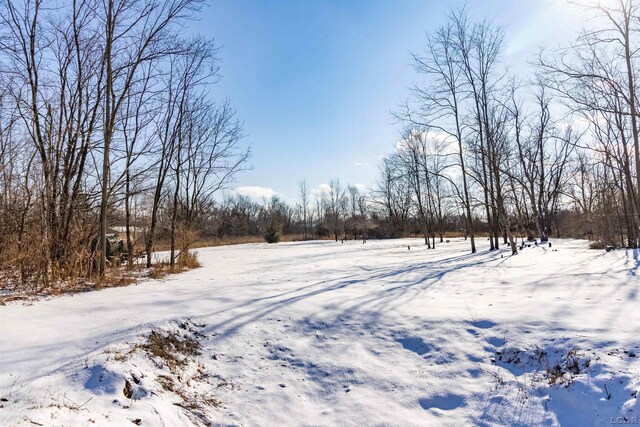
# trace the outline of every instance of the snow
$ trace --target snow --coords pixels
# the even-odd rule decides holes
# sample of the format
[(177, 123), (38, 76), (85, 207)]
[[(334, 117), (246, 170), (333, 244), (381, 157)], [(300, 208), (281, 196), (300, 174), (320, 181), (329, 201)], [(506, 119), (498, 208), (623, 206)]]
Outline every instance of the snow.
[[(0, 306), (0, 426), (27, 425), (291, 425), (557, 425), (582, 426), (639, 423), (640, 357), (639, 252), (587, 250), (587, 241), (555, 240), (552, 246), (526, 248), (514, 257), (508, 249), (488, 253), (480, 240), (481, 253), (468, 254), (468, 243), (458, 238), (429, 251), (417, 238), (387, 241), (256, 244), (199, 249), (199, 258), (204, 267), (157, 281), (151, 280), (132, 286)], [(199, 354), (184, 358), (184, 366), (173, 369), (145, 348), (145, 338), (153, 329), (200, 342)]]
[[(115, 226), (110, 228), (112, 230), (118, 233), (126, 233), (126, 226)], [(144, 232), (144, 228), (140, 227), (130, 226), (129, 229), (131, 233), (142, 233)]]

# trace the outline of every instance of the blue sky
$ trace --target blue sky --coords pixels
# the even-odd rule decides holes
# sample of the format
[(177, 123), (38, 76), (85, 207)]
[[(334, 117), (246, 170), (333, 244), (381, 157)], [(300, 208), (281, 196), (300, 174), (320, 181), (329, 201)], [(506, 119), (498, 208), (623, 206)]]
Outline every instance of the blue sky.
[(574, 10), (558, 0), (479, 0), (466, 2), (434, 0), (214, 0), (203, 12), (193, 29), (215, 39), (222, 48), (221, 80), (213, 92), (218, 97), (229, 97), (245, 125), (246, 143), (251, 144), (253, 170), (242, 174), (232, 186), (242, 192), (259, 196), (275, 192), (288, 201), (296, 200), (299, 181), (305, 177), (310, 186), (317, 187), (336, 177), (347, 183), (371, 186), (375, 181), (380, 156), (391, 151), (398, 138), (399, 128), (390, 115), (406, 97), (416, 76), (410, 65), (409, 52), (421, 50), (425, 40), (425, 33), (438, 26), (450, 9), (467, 5), (470, 16), (490, 19), (506, 27), (506, 46), (504, 62), (516, 72), (524, 73), (527, 62), (540, 46), (552, 47), (567, 39), (580, 25)]

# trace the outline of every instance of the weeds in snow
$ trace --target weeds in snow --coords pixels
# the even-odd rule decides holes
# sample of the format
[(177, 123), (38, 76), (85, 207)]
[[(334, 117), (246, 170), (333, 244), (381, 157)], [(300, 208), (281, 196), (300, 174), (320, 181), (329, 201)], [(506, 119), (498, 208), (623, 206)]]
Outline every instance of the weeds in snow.
[(191, 358), (195, 357), (200, 355), (201, 345), (195, 338), (187, 336), (181, 338), (179, 333), (175, 331), (166, 332), (155, 330), (146, 337), (146, 342), (142, 346), (150, 355), (161, 361), (174, 373), (188, 364)]
[(31, 300), (41, 297), (49, 297), (100, 290), (108, 288), (129, 286), (137, 283), (145, 278), (160, 279), (170, 274), (175, 274), (201, 267), (197, 254), (193, 251), (186, 251), (181, 253), (174, 268), (171, 268), (168, 262), (156, 262), (150, 269), (136, 263), (129, 268), (119, 265), (115, 265), (108, 269), (104, 277), (100, 278), (92, 272), (83, 276), (78, 274), (64, 279), (49, 280), (46, 286), (32, 287), (20, 286), (18, 281), (13, 278), (8, 277), (6, 272), (0, 272), (0, 305), (5, 305), (14, 301)]
[(517, 377), (522, 376), (525, 381), (527, 373), (531, 373), (531, 380), (539, 382), (544, 381), (551, 385), (560, 385), (567, 386), (571, 384), (578, 375), (584, 374), (591, 364), (591, 358), (580, 352), (574, 348), (569, 350), (565, 353), (561, 350), (548, 351), (535, 345), (534, 347), (528, 350), (524, 350), (513, 348), (504, 349), (496, 352), (496, 360), (507, 367)]

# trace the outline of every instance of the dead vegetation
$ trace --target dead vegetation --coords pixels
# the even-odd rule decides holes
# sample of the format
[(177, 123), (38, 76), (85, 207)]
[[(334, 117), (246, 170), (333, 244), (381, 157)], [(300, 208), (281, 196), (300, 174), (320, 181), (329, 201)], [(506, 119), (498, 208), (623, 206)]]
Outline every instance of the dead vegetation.
[(103, 277), (92, 274), (69, 277), (64, 280), (50, 280), (46, 286), (27, 286), (21, 285), (20, 281), (10, 276), (5, 272), (0, 272), (0, 306), (15, 301), (30, 300), (42, 297), (59, 296), (65, 294), (72, 294), (100, 290), (109, 288), (129, 286), (147, 278), (154, 279), (161, 279), (171, 274), (178, 274), (201, 266), (196, 251), (186, 251), (181, 254), (175, 266), (172, 269), (167, 261), (158, 261), (149, 268), (141, 264), (133, 264), (132, 266), (120, 265), (110, 267)]
[(201, 266), (196, 252), (187, 251), (189, 252), (182, 252), (174, 267), (171, 267), (170, 262), (164, 261), (155, 263), (148, 271), (148, 277), (154, 279), (161, 279), (171, 274), (177, 274), (191, 269), (200, 268)]
[(220, 406), (220, 401), (205, 395), (198, 395), (191, 398), (186, 399), (181, 402), (174, 403), (174, 405), (181, 407), (185, 412), (186, 415), (196, 423), (200, 422), (206, 425), (211, 425), (206, 413), (207, 408), (211, 408)]
[(511, 348), (500, 350), (496, 352), (496, 361), (500, 364), (509, 369), (514, 375), (525, 374), (531, 371), (531, 379), (538, 382), (542, 381), (552, 385), (556, 385), (569, 386), (574, 380), (578, 376), (584, 373), (591, 365), (591, 358), (574, 347), (567, 351), (557, 349), (553, 350), (549, 350), (536, 346), (529, 349), (525, 350)]
[[(138, 342), (115, 347), (106, 351), (106, 361), (101, 364), (116, 377), (124, 378), (118, 392), (131, 402), (143, 399), (153, 399), (159, 397), (177, 407), (189, 418), (194, 425), (211, 425), (212, 411), (223, 408), (222, 402), (218, 397), (219, 393), (236, 388), (233, 384), (222, 377), (212, 372), (210, 367), (202, 357), (207, 336), (205, 332), (206, 325), (188, 319), (171, 321), (169, 325), (155, 328), (142, 336)], [(134, 404), (130, 402), (119, 406), (123, 409), (129, 409)], [(140, 420), (141, 425), (146, 420)]]
[(188, 251), (182, 251), (178, 259), (177, 266), (179, 270), (195, 269), (201, 267), (201, 265), (198, 259), (196, 252)]
[(589, 243), (589, 248), (592, 249), (600, 250), (605, 249), (608, 245), (604, 242), (600, 240), (596, 240)]
[(167, 366), (172, 373), (179, 373), (180, 369), (185, 367), (191, 360), (201, 354), (201, 345), (194, 337), (188, 336), (181, 337), (177, 331), (165, 331), (153, 330), (146, 338), (146, 342), (141, 347), (152, 357), (157, 361)]
[(164, 391), (176, 395), (180, 400), (172, 404), (183, 409), (186, 415), (196, 424), (209, 425), (208, 410), (222, 406), (221, 401), (211, 395), (209, 391), (230, 386), (229, 382), (207, 372), (206, 367), (199, 359), (202, 353), (202, 345), (200, 341), (206, 337), (201, 331), (205, 325), (195, 323), (189, 320), (177, 322), (177, 328), (166, 330), (155, 329), (145, 336), (144, 342), (139, 346), (160, 369), (167, 368), (168, 372), (157, 375), (155, 379)]
[(557, 384), (567, 386), (571, 384), (575, 377), (583, 373), (591, 365), (591, 359), (580, 353), (575, 349), (571, 349), (551, 366), (547, 365), (546, 372), (546, 378), (550, 385)]

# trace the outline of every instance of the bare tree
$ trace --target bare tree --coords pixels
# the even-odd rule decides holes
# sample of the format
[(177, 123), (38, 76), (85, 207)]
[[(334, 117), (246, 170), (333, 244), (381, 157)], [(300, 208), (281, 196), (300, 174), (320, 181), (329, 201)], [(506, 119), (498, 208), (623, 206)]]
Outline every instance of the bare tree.
[(105, 23), (103, 35), (105, 71), (104, 77), (105, 95), (104, 99), (101, 191), (100, 214), (100, 239), (101, 246), (99, 262), (100, 275), (104, 275), (105, 269), (107, 243), (106, 239), (107, 227), (107, 213), (111, 188), (110, 149), (120, 111), (129, 96), (132, 87), (144, 64), (164, 57), (181, 48), (175, 37), (176, 26), (201, 6), (201, 0), (173, 0), (165, 3), (153, 0), (107, 0), (99, 5), (103, 7), (101, 11)]
[(456, 44), (457, 31), (455, 18), (450, 16), (446, 23), (427, 38), (427, 45), (423, 55), (413, 54), (414, 66), (417, 72), (427, 78), (427, 84), (423, 86), (416, 86), (413, 90), (416, 106), (411, 106), (408, 102), (401, 118), (408, 121), (413, 125), (441, 134), (447, 139), (455, 143), (457, 147), (458, 161), (462, 178), (462, 198), (463, 208), (466, 213), (466, 227), (470, 238), (471, 252), (476, 252), (471, 201), (463, 143), (466, 138), (465, 132), (463, 104), (466, 100), (465, 75), (461, 65), (460, 52)]
[(358, 204), (358, 210), (360, 219), (362, 240), (364, 245), (367, 241), (367, 223), (369, 207), (369, 203), (365, 195), (360, 195), (357, 202)]
[[(628, 247), (638, 247), (640, 230), (640, 158), (639, 133), (637, 120), (636, 67), (638, 56), (632, 36), (638, 29), (637, 19), (639, 8), (637, 1), (627, 0), (617, 0), (608, 4), (600, 4), (586, 9), (596, 25), (584, 31), (575, 43), (552, 56), (541, 54), (537, 64), (548, 77), (545, 84), (554, 91), (570, 110), (580, 115), (589, 123), (593, 144), (585, 143), (580, 147), (587, 150), (601, 165), (603, 176), (612, 182), (615, 188), (617, 195), (612, 196), (616, 206), (620, 204), (623, 212), (620, 216), (626, 224)], [(581, 161), (579, 173), (584, 178), (585, 162)]]
[(384, 158), (380, 167), (380, 173), (376, 189), (374, 193), (374, 202), (381, 206), (394, 235), (402, 235), (406, 232), (407, 222), (411, 207), (411, 201), (412, 191), (406, 175), (399, 166), (400, 162), (396, 153)]
[[(353, 233), (353, 239), (357, 241), (358, 202), (360, 198), (360, 193), (358, 189), (355, 185), (348, 185), (347, 190), (349, 213), (349, 219)], [(346, 237), (346, 229), (345, 231), (345, 239)]]
[(336, 242), (338, 241), (340, 231), (342, 231), (344, 227), (343, 223), (346, 200), (346, 196), (345, 191), (341, 184), (339, 179), (332, 179), (330, 182), (328, 191), (323, 194), (324, 203), (326, 210), (325, 217), (328, 221)]
[(308, 224), (307, 219), (309, 208), (309, 186), (304, 178), (299, 184), (299, 190), (300, 204), (302, 216), (303, 228), (303, 240), (307, 240), (307, 228)]

